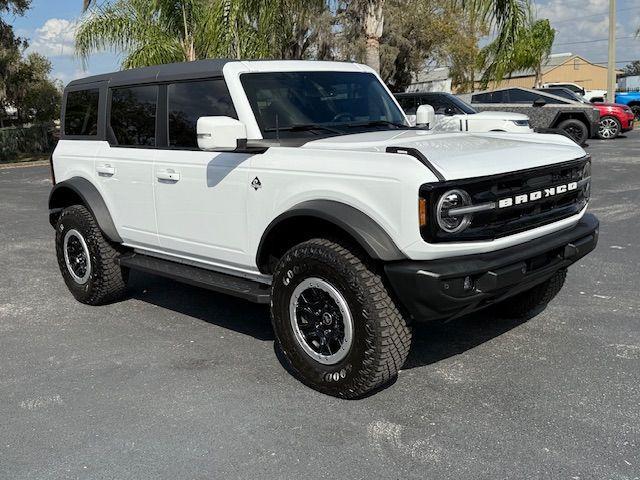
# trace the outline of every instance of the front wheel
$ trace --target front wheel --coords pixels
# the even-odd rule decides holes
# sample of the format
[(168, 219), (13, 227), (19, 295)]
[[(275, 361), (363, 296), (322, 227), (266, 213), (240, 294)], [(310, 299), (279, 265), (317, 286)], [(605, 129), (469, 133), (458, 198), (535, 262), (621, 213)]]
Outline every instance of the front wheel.
[(634, 105), (630, 107), (632, 111), (634, 114), (635, 120), (640, 120), (640, 105)]
[(622, 128), (621, 124), (619, 120), (612, 116), (603, 116), (600, 120), (598, 130), (598, 138), (606, 140), (616, 138), (620, 133)]
[(393, 379), (407, 358), (411, 342), (411, 329), (392, 298), (375, 266), (356, 250), (326, 239), (314, 239), (293, 247), (279, 261), (273, 278), (271, 312), (277, 345), (290, 369), (303, 383), (325, 394), (345, 398), (358, 398)]
[(561, 122), (557, 127), (562, 130), (566, 133), (579, 145), (583, 145), (587, 140), (589, 136), (589, 131), (586, 125), (582, 121), (575, 119), (568, 119)]

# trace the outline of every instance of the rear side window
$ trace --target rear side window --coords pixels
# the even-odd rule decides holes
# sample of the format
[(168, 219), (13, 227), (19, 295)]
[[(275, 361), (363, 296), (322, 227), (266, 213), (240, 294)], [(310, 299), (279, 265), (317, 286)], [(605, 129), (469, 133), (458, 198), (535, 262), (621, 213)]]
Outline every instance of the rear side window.
[(147, 86), (118, 88), (112, 89), (111, 101), (110, 120), (109, 124), (110, 128), (109, 136), (111, 141), (120, 146), (140, 146), (155, 147), (156, 115), (158, 91), (158, 85)]
[(84, 90), (68, 92), (65, 111), (64, 130), (64, 134), (70, 136), (96, 136), (98, 128), (99, 89), (90, 89)]
[(169, 146), (180, 148), (197, 148), (197, 122), (200, 117), (211, 116), (226, 116), (238, 119), (228, 89), (223, 79), (212, 80), (176, 83), (168, 85), (168, 122)]
[(501, 91), (489, 92), (480, 94), (476, 94), (472, 96), (472, 103), (504, 103), (504, 91), (500, 90)]
[(532, 92), (527, 91), (518, 89), (509, 89), (508, 92), (509, 99), (509, 103), (532, 103), (538, 99), (542, 97)]

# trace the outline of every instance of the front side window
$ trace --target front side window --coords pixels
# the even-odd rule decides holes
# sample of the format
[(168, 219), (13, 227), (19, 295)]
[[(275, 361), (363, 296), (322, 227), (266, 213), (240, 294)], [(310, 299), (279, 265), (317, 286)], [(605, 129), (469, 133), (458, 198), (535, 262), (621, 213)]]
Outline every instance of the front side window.
[(398, 102), (404, 111), (408, 115), (415, 115), (417, 108), (417, 103), (416, 105), (417, 100), (415, 96), (411, 95), (412, 96), (407, 96), (397, 97)]
[(99, 89), (84, 90), (68, 92), (65, 111), (64, 130), (64, 134), (70, 136), (96, 136), (98, 128), (98, 119)]
[(375, 75), (361, 72), (314, 72), (249, 73), (241, 75), (241, 81), (252, 109), (264, 138), (293, 137), (311, 137), (324, 134), (336, 135), (391, 128), (409, 128), (402, 112)]
[(226, 116), (238, 119), (228, 89), (223, 79), (212, 80), (176, 83), (168, 85), (168, 108), (169, 146), (180, 148), (197, 148), (197, 122), (200, 117), (211, 116)]
[(473, 108), (453, 95), (446, 93), (441, 93), (437, 94), (428, 94), (420, 98), (420, 104), (427, 104), (432, 106), (436, 114), (448, 115), (457, 114), (472, 114), (477, 113)]
[(111, 141), (120, 146), (144, 146), (151, 147), (155, 146), (155, 134), (158, 87), (154, 85), (137, 87), (115, 88), (112, 91), (110, 118), (110, 133)]

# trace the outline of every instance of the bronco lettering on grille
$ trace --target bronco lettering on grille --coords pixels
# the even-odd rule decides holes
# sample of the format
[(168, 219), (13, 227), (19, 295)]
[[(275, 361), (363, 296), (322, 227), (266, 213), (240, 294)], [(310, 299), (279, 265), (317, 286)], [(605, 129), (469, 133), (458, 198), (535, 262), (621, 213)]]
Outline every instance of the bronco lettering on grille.
[(563, 184), (524, 194), (513, 197), (508, 197), (498, 200), (498, 208), (504, 208), (531, 202), (550, 197), (566, 193), (578, 189), (578, 182), (572, 182), (567, 184)]

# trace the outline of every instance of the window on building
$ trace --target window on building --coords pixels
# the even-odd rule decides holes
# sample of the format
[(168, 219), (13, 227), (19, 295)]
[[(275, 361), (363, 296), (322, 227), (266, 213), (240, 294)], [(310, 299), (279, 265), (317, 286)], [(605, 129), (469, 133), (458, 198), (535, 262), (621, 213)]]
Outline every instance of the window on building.
[(64, 135), (75, 136), (96, 136), (98, 127), (99, 89), (84, 90), (68, 92), (65, 111), (64, 130)]

